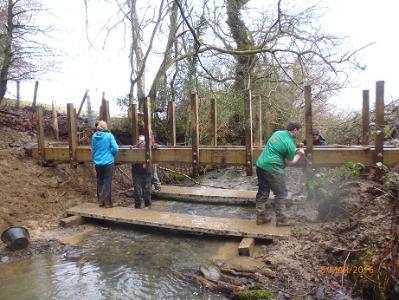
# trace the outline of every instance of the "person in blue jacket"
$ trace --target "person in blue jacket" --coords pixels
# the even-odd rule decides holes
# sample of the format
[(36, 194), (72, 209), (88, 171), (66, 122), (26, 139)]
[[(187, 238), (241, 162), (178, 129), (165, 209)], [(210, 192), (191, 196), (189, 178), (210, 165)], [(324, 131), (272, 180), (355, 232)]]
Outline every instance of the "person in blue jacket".
[(112, 188), (112, 182), (114, 163), (114, 158), (119, 149), (114, 137), (108, 129), (107, 123), (104, 121), (100, 121), (96, 127), (97, 131), (92, 136), (91, 148), (92, 160), (96, 170), (97, 184), (97, 197), (99, 204), (99, 206), (112, 207), (112, 200), (111, 196)]

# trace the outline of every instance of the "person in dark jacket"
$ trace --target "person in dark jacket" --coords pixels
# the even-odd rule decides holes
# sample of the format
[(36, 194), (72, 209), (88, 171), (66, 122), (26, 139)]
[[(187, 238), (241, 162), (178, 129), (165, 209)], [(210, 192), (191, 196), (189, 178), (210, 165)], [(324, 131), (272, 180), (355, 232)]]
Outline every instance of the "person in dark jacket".
[(327, 144), (326, 140), (322, 137), (319, 131), (320, 130), (315, 129), (312, 131), (313, 145), (327, 145)]
[(112, 188), (112, 182), (114, 163), (114, 158), (119, 149), (114, 137), (111, 132), (108, 131), (108, 127), (106, 121), (99, 121), (96, 128), (98, 130), (93, 134), (91, 144), (91, 151), (93, 164), (95, 165), (97, 181), (97, 197), (99, 204), (99, 206), (112, 207), (112, 200), (111, 196)]
[[(145, 163), (136, 163), (132, 165), (132, 173), (134, 193), (133, 194), (135, 203), (134, 204), (134, 208), (141, 208), (142, 202), (144, 202), (145, 207), (151, 206), (151, 190), (152, 174), (152, 170), (148, 168)], [(145, 139), (144, 135), (140, 135), (138, 144), (134, 146), (140, 148), (145, 148)]]
[[(323, 145), (327, 145), (327, 144), (326, 140), (322, 137), (319, 130), (315, 129), (313, 129), (312, 132), (313, 145), (318, 146)], [(302, 147), (304, 145), (306, 145), (306, 140), (305, 141), (304, 139)]]

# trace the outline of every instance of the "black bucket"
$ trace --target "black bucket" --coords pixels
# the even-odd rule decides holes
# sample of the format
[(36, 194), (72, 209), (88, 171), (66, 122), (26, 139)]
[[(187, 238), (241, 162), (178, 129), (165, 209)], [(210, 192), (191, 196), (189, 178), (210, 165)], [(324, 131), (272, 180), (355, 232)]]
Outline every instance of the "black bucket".
[(26, 248), (29, 243), (29, 233), (27, 229), (21, 226), (12, 226), (8, 228), (1, 234), (1, 239), (10, 249), (15, 250)]

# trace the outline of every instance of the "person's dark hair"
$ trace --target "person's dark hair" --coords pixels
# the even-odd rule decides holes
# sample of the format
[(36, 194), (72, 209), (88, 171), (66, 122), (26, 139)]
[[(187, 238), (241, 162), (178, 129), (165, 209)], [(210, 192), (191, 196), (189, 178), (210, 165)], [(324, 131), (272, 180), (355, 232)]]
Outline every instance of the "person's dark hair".
[(295, 122), (290, 122), (287, 126), (287, 128), (285, 128), (289, 131), (292, 131), (296, 129), (299, 129), (297, 130), (301, 129), (302, 126), (299, 123)]

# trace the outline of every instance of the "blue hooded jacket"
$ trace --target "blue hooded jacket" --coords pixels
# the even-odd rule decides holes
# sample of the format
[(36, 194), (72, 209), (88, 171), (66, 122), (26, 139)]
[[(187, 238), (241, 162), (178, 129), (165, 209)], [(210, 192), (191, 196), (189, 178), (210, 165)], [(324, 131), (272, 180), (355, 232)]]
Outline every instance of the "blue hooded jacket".
[(105, 166), (106, 165), (110, 165), (114, 163), (114, 157), (119, 149), (118, 145), (115, 140), (114, 136), (108, 131), (98, 131), (93, 134), (92, 139), (91, 148), (92, 160), (95, 165)]

